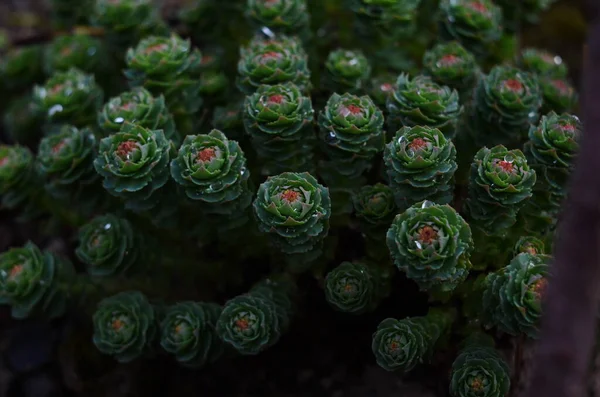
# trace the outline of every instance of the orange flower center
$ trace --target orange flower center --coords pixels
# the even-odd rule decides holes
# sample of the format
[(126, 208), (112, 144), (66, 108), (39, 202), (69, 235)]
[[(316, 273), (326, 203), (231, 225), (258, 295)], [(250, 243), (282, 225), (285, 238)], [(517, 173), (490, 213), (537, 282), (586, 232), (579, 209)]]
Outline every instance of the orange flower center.
[(483, 14), (488, 12), (488, 8), (480, 1), (473, 1), (468, 4), (469, 8), (470, 8), (478, 12)]
[(280, 103), (282, 103), (284, 99), (283, 95), (275, 94), (277, 95), (273, 95), (268, 98), (268, 103), (282, 104)]
[(52, 152), (55, 154), (59, 152), (65, 145), (64, 141), (62, 141), (52, 147)]
[(483, 388), (483, 383), (481, 379), (479, 378), (475, 378), (471, 383), (471, 388), (476, 391), (481, 391)]
[(570, 93), (570, 89), (568, 85), (562, 80), (558, 79), (560, 80), (554, 80), (552, 81), (552, 85), (563, 95), (567, 95)]
[(351, 292), (355, 289), (354, 288), (351, 284), (346, 284), (344, 287), (344, 291), (347, 292)]
[(453, 54), (447, 54), (443, 56), (439, 59), (439, 64), (445, 67), (454, 65), (460, 61), (459, 57)]
[(127, 111), (134, 107), (134, 104), (130, 102), (128, 102), (126, 103), (121, 105), (121, 109)]
[(293, 190), (287, 189), (289, 190), (285, 190), (281, 195), (281, 198), (289, 203), (295, 202), (299, 197), (300, 195), (299, 193)]
[(514, 165), (510, 162), (502, 160), (498, 162), (498, 166), (504, 171), (508, 173), (510, 173), (514, 171)]
[(14, 279), (22, 273), (24, 266), (25, 265), (19, 264), (12, 267), (9, 272), (9, 277), (10, 279)]
[(392, 91), (393, 89), (393, 85), (389, 83), (385, 83), (380, 86), (381, 91), (385, 92)]
[(237, 320), (235, 323), (238, 328), (242, 330), (246, 330), (249, 326), (248, 320), (244, 318)]
[(389, 346), (390, 349), (395, 351), (396, 350), (400, 347), (398, 343), (396, 341), (392, 341)]
[(415, 151), (425, 148), (427, 146), (427, 142), (424, 139), (420, 138), (416, 138), (408, 145), (410, 149), (411, 149)]
[(523, 84), (518, 80), (516, 79), (509, 79), (504, 82), (504, 86), (509, 90), (513, 92), (518, 93), (522, 92), (524, 88)]
[(161, 44), (156, 44), (152, 46), (147, 47), (144, 52), (145, 54), (149, 54), (153, 52), (163, 51), (167, 49), (168, 47), (169, 46), (165, 43), (159, 43)]
[(49, 92), (52, 96), (53, 95), (61, 91), (64, 87), (64, 85), (62, 84), (57, 84), (49, 90)]
[(346, 107), (350, 113), (356, 115), (356, 114), (360, 114), (362, 111), (362, 110), (359, 106), (352, 104)]
[(121, 330), (121, 329), (124, 325), (123, 321), (119, 319), (115, 319), (114, 321), (113, 319), (112, 326), (113, 330), (117, 331)]
[(121, 142), (118, 147), (116, 152), (118, 156), (122, 158), (126, 158), (128, 154), (132, 152), (137, 149), (137, 145), (136, 142), (132, 141), (124, 141), (126, 142)]
[(419, 240), (425, 243), (431, 243), (437, 236), (437, 232), (430, 226), (424, 226), (419, 232)]
[(216, 158), (216, 152), (214, 148), (210, 147), (209, 148), (205, 148), (197, 153), (197, 161), (206, 162), (212, 160), (215, 156)]
[(9, 161), (7, 156), (5, 157), (0, 158), (0, 167), (5, 165), (8, 164)]
[(263, 54), (261, 56), (262, 61), (265, 62), (272, 59), (280, 59), (282, 56), (282, 54), (274, 51), (270, 51)]
[(547, 281), (545, 278), (541, 278), (532, 284), (529, 289), (535, 294), (537, 300), (541, 300), (547, 287)]

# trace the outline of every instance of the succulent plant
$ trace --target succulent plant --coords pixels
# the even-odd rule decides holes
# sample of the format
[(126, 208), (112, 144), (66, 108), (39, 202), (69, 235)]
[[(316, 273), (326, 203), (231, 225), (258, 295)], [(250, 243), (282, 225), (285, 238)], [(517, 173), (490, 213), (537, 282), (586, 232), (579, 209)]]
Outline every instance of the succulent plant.
[(517, 60), (519, 67), (526, 71), (540, 76), (544, 76), (562, 78), (566, 77), (568, 73), (567, 65), (564, 63), (561, 57), (548, 51), (530, 47), (522, 50), (518, 59)]
[(572, 112), (575, 108), (578, 102), (578, 95), (575, 89), (569, 81), (565, 78), (557, 78), (541, 77), (539, 81), (543, 99), (543, 104), (541, 108), (541, 113), (544, 114), (551, 112), (561, 113)]
[(531, 236), (521, 236), (516, 243), (513, 251), (513, 255), (516, 256), (521, 253), (528, 253), (534, 255), (541, 254), (545, 254), (545, 245), (543, 241), (535, 237)]
[(396, 1), (384, 0), (347, 0), (348, 6), (357, 17), (358, 23), (358, 31), (359, 35), (367, 35), (370, 39), (375, 35), (386, 38), (392, 38), (405, 37), (414, 32), (416, 25), (418, 7), (422, 1), (418, 0), (416, 1), (406, 0)]
[(490, 397), (507, 397), (510, 387), (510, 375), (509, 366), (494, 347), (494, 339), (484, 334), (474, 334), (467, 338), (452, 365), (450, 380), (450, 396), (455, 397), (469, 397), (473, 396)]
[(539, 22), (540, 15), (550, 7), (556, 0), (525, 0), (521, 1), (517, 0), (498, 0), (497, 3), (502, 9), (504, 18), (503, 19), (503, 24), (505, 25), (505, 29), (509, 32), (515, 33), (523, 23), (535, 24)]
[(234, 100), (230, 102), (225, 106), (219, 106), (214, 109), (213, 116), (211, 123), (212, 128), (222, 131), (226, 135), (228, 139), (234, 139), (240, 141), (246, 137), (245, 132), (243, 117), (245, 98), (238, 100)]
[(101, 73), (103, 69), (110, 66), (107, 62), (107, 55), (104, 50), (103, 44), (99, 39), (87, 34), (73, 34), (71, 35), (64, 35), (56, 37), (45, 49), (44, 54), (44, 68), (47, 75), (51, 75), (57, 72), (64, 72), (73, 67), (90, 74)]
[(344, 93), (361, 94), (366, 90), (371, 73), (371, 66), (368, 60), (360, 50), (337, 49), (329, 53), (325, 62), (325, 73), (324, 71), (322, 86), (332, 93)]
[(325, 282), (325, 296), (328, 303), (336, 310), (343, 312), (355, 314), (362, 314), (374, 310), (378, 305), (382, 298), (386, 297), (390, 291), (389, 278), (389, 272), (385, 269), (372, 263), (354, 262), (343, 262), (333, 269), (326, 275)]
[(202, 57), (199, 50), (191, 47), (189, 39), (185, 40), (173, 33), (170, 37), (160, 36), (149, 36), (143, 39), (133, 48), (128, 48), (125, 59), (127, 67), (124, 73), (132, 88), (142, 86), (156, 96), (163, 94), (169, 109), (174, 116), (195, 114), (200, 108), (203, 102), (200, 95), (201, 83), (200, 78)]
[(395, 131), (402, 126), (426, 126), (440, 129), (448, 139), (455, 135), (458, 120), (463, 110), (459, 100), (459, 95), (457, 91), (446, 86), (441, 86), (436, 83), (428, 76), (420, 75), (411, 79), (407, 74), (401, 73), (397, 79), (394, 92), (387, 100), (388, 120), (390, 131)]
[(509, 150), (501, 144), (489, 149), (485, 147), (478, 151), (471, 166), (468, 196), (465, 205), (465, 210), (471, 220), (472, 224), (476, 225), (487, 233), (492, 235), (501, 233), (516, 223), (516, 218), (519, 211), (531, 196), (533, 187), (536, 182), (536, 171), (531, 169), (524, 154), (518, 149)]
[(520, 253), (507, 266), (495, 272), (489, 273), (484, 281), (483, 304), (483, 310), (484, 322), (490, 327), (496, 327), (499, 331), (514, 335), (524, 334), (532, 338), (537, 337), (542, 310), (541, 303), (546, 286), (549, 272), (549, 265), (552, 258), (547, 255), (533, 255), (529, 253)]
[(35, 164), (34, 155), (28, 148), (20, 145), (0, 145), (0, 194), (2, 207), (8, 209), (20, 209), (24, 215), (35, 217), (40, 211), (39, 204), (36, 199), (43, 195), (42, 179)]
[(398, 269), (406, 273), (407, 277), (417, 283), (422, 290), (445, 291), (451, 291), (466, 278), (471, 267), (469, 259), (474, 246), (470, 226), (452, 207), (433, 203), (429, 201), (423, 201), (412, 206), (404, 212), (397, 215), (388, 231), (386, 239), (391, 256)]
[(518, 142), (524, 138), (530, 124), (535, 122), (538, 117), (538, 113), (542, 103), (542, 96), (537, 77), (532, 74), (510, 66), (499, 65), (492, 68), (488, 75), (481, 80), (475, 92), (474, 101), (468, 116), (469, 129), (474, 140), (481, 146), (487, 145), (493, 146), (499, 143)]
[(93, 324), (94, 328), (93, 339), (94, 344), (101, 353), (112, 356), (115, 360), (121, 363), (131, 362), (146, 353), (153, 342), (158, 332), (158, 326), (155, 311), (144, 294), (138, 291), (126, 291), (103, 299), (99, 302), (93, 317)]
[(418, 317), (410, 317), (399, 320), (391, 318), (387, 318), (380, 323), (372, 338), (372, 349), (378, 365), (388, 371), (409, 372), (420, 364), (426, 363), (432, 355), (436, 345), (445, 338), (454, 319), (454, 313), (449, 311), (443, 311), (439, 309), (430, 309), (426, 316)]
[(106, 214), (95, 217), (79, 229), (78, 236), (78, 245), (75, 251), (77, 258), (86, 265), (87, 273), (95, 277), (105, 277), (125, 274), (141, 264), (143, 258), (142, 241), (141, 235), (133, 227), (127, 219), (111, 214)]
[(307, 4), (306, 0), (246, 0), (245, 16), (253, 26), (257, 29), (265, 27), (277, 34), (298, 34), (300, 31), (305, 33), (309, 27), (309, 15), (307, 11)]
[(239, 353), (243, 355), (255, 355), (274, 345), (288, 328), (293, 312), (292, 298), (295, 291), (295, 286), (289, 280), (276, 277), (264, 280), (253, 287), (247, 294), (239, 295), (226, 302), (217, 321), (216, 329), (219, 336), (225, 343), (232, 347)]
[(171, 153), (173, 149), (161, 130), (151, 130), (132, 123), (124, 123), (120, 131), (101, 140), (99, 146), (99, 152), (93, 164), (96, 170), (103, 179), (103, 187), (111, 194), (125, 200), (125, 207), (134, 211), (143, 211), (156, 207), (159, 197), (154, 193), (165, 185), (169, 179), (169, 162)]
[(397, 132), (395, 137), (387, 145), (384, 152), (384, 161), (390, 185), (394, 193), (397, 206), (402, 210), (407, 208), (416, 203), (426, 199), (439, 204), (448, 204), (453, 200), (454, 174), (457, 169), (456, 156), (456, 150), (452, 141), (446, 139), (441, 131), (436, 128), (416, 126), (416, 127), (404, 127)]
[(313, 128), (314, 112), (310, 98), (306, 96), (292, 83), (287, 83), (269, 86), (260, 86), (254, 94), (247, 96), (244, 104), (243, 119), (245, 131), (251, 138), (252, 145), (262, 163), (262, 171), (266, 176), (287, 171), (298, 172), (309, 172), (314, 171), (313, 156), (314, 137)]
[(368, 95), (373, 101), (382, 111), (387, 112), (386, 104), (388, 99), (393, 93), (395, 84), (397, 77), (391, 74), (380, 74), (370, 79), (370, 81), (367, 90)]
[(253, 206), (260, 232), (267, 234), (272, 242), (278, 249), (287, 254), (307, 254), (315, 251), (329, 232), (329, 219), (331, 212), (331, 204), (328, 189), (318, 183), (317, 179), (308, 173), (296, 173), (286, 172), (275, 176), (270, 176), (259, 187)]
[(56, 125), (69, 124), (79, 128), (95, 125), (97, 112), (101, 108), (103, 100), (103, 91), (97, 84), (93, 75), (85, 73), (75, 68), (71, 68), (66, 71), (57, 72), (48, 79), (43, 86), (34, 86), (34, 99), (45, 115), (47, 123)]
[(51, 9), (53, 18), (53, 21), (58, 29), (68, 29), (78, 24), (87, 25), (93, 4), (93, 0), (81, 0), (76, 6), (69, 0), (50, 0)]
[(447, 86), (458, 91), (460, 101), (464, 104), (470, 102), (475, 88), (480, 77), (481, 71), (473, 54), (468, 51), (457, 41), (437, 44), (423, 55), (423, 65), (424, 73), (429, 76), (436, 83), (442, 86)]
[(45, 114), (39, 108), (29, 92), (12, 100), (4, 112), (3, 122), (3, 126), (11, 142), (33, 147), (39, 140), (42, 135), (42, 129), (45, 119)]
[(17, 94), (27, 89), (33, 84), (39, 83), (44, 80), (43, 61), (43, 48), (39, 45), (32, 45), (12, 48), (2, 55), (2, 59), (0, 59), (0, 85), (10, 94)]
[(307, 55), (297, 38), (282, 35), (272, 39), (265, 39), (257, 35), (247, 46), (240, 48), (240, 58), (237, 69), (238, 73), (236, 84), (239, 90), (246, 95), (252, 94), (262, 85), (271, 85), (287, 83), (294, 83), (303, 93), (307, 93), (311, 88), (310, 77), (310, 72), (307, 64), (308, 60)]
[(23, 319), (35, 316), (43, 316), (48, 319), (59, 317), (64, 314), (67, 306), (67, 288), (74, 277), (74, 270), (70, 262), (47, 251), (41, 251), (33, 242), (27, 242), (24, 246), (10, 249), (0, 254), (0, 304), (8, 304), (11, 308), (11, 316), (16, 319)]
[(502, 9), (491, 0), (441, 0), (440, 5), (440, 9), (439, 24), (441, 37), (450, 40), (455, 40), (459, 42), (468, 50), (480, 57), (485, 57), (489, 53), (491, 45), (499, 40), (502, 34)]
[(161, 322), (160, 343), (163, 349), (172, 355), (181, 365), (191, 368), (198, 368), (216, 361), (223, 353), (223, 343), (219, 338), (215, 329), (216, 323), (222, 311), (222, 307), (214, 303), (195, 302), (185, 301), (168, 307)]
[(142, 87), (136, 87), (129, 91), (125, 91), (118, 96), (109, 99), (97, 116), (97, 123), (104, 136), (116, 133), (120, 131), (124, 123), (134, 123), (140, 126), (153, 130), (162, 130), (166, 138), (172, 140), (177, 143), (180, 139), (172, 116), (166, 106), (163, 94), (155, 97), (146, 89)]

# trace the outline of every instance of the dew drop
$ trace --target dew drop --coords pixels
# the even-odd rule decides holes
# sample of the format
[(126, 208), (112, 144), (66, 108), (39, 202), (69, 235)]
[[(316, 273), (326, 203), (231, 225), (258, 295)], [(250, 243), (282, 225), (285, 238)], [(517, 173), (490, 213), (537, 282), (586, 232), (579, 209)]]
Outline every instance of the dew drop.
[(358, 63), (358, 59), (354, 58), (353, 58), (349, 60), (348, 64), (352, 66), (357, 65)]
[(407, 138), (403, 135), (399, 137), (397, 141), (398, 144), (402, 144), (402, 143), (407, 141)]
[(509, 153), (510, 154), (505, 155), (504, 157), (504, 161), (509, 163), (513, 163), (515, 161), (515, 157), (514, 155)]
[(91, 56), (95, 55), (97, 51), (95, 47), (92, 47), (88, 49), (87, 52), (88, 55)]
[(529, 118), (534, 118), (536, 115), (536, 113), (534, 112), (530, 112), (528, 115)]
[(52, 106), (48, 111), (48, 115), (51, 116), (52, 116), (55, 114), (63, 111), (63, 106), (59, 104)]
[(105, 224), (104, 228), (105, 230), (109, 230), (111, 228), (111, 224)]
[(216, 182), (212, 184), (208, 187), (213, 191), (217, 191), (223, 188), (223, 184), (220, 182)]
[(114, 119), (114, 122), (117, 123), (122, 123), (124, 122), (124, 118), (120, 117), (118, 117)]
[(272, 30), (265, 26), (261, 28), (261, 32), (266, 36), (270, 38), (274, 38), (275, 37), (275, 33)]
[(415, 241), (415, 245), (416, 245), (418, 249), (422, 249), (422, 245), (419, 241)]
[(336, 143), (338, 140), (336, 134), (333, 132), (329, 132), (329, 133), (326, 137), (326, 141), (331, 144)]
[(422, 203), (422, 209), (427, 208), (434, 206), (434, 203), (432, 201), (426, 200)]
[(562, 58), (559, 56), (555, 56), (553, 59), (555, 64), (558, 65), (562, 64)]

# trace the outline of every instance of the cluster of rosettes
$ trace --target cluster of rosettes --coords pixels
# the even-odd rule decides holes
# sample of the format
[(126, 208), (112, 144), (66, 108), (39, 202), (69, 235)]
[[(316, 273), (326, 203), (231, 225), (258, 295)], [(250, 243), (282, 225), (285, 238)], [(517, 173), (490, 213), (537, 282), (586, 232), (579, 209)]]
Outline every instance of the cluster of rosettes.
[(237, 87), (240, 91), (247, 95), (254, 93), (260, 85), (271, 85), (287, 83), (294, 83), (302, 93), (306, 93), (311, 89), (310, 72), (308, 68), (308, 58), (306, 53), (298, 39), (294, 37), (282, 36), (272, 39), (267, 39), (257, 36), (246, 46), (240, 49), (240, 59), (238, 65)]
[(477, 153), (472, 164), (468, 189), (468, 195), (465, 205), (465, 210), (474, 224), (490, 235), (500, 234), (516, 223), (518, 212), (533, 194), (533, 187), (536, 182), (536, 171), (531, 169), (524, 154), (519, 149), (509, 150), (501, 144), (490, 149), (483, 147)]
[(77, 257), (86, 267), (88, 274), (97, 277), (106, 277), (126, 274), (143, 263), (143, 236), (135, 230), (127, 219), (111, 214), (106, 214), (94, 218), (79, 229), (78, 236), (78, 245), (75, 251)]
[(309, 23), (309, 17), (306, 0), (248, 0), (245, 9), (245, 16), (254, 27), (256, 29), (267, 28), (276, 34), (300, 34), (301, 37), (307, 38)]
[(352, 50), (338, 49), (331, 52), (326, 59), (322, 85), (323, 88), (332, 93), (344, 93), (359, 94), (363, 92), (367, 86), (371, 73), (371, 67), (367, 58), (360, 50)]
[(421, 126), (404, 127), (398, 131), (393, 139), (386, 146), (384, 153), (384, 161), (389, 182), (394, 194), (397, 206), (402, 210), (407, 208), (416, 203), (426, 199), (439, 204), (448, 204), (453, 200), (454, 174), (457, 169), (456, 157), (457, 153), (454, 145), (439, 129)]
[(93, 134), (88, 128), (79, 129), (68, 125), (62, 125), (56, 133), (45, 137), (40, 141), (36, 160), (41, 174), (44, 178), (46, 191), (55, 198), (69, 200), (73, 203), (81, 203), (87, 206), (98, 204), (96, 197), (99, 192), (96, 186), (99, 177), (93, 166), (95, 156), (94, 149), (97, 143)]
[(57, 72), (48, 79), (43, 86), (34, 86), (34, 99), (39, 107), (45, 114), (47, 123), (56, 125), (67, 123), (79, 128), (95, 125), (97, 113), (103, 102), (103, 91), (97, 84), (93, 75), (85, 73), (75, 68), (71, 68), (66, 71)]
[(328, 189), (320, 184), (310, 173), (293, 173), (287, 172), (274, 176), (270, 176), (259, 187), (253, 206), (260, 231), (269, 235), (272, 242), (278, 249), (287, 254), (306, 254), (312, 258), (320, 253), (318, 249), (329, 230), (329, 220), (331, 212), (331, 203)]
[(246, 133), (250, 136), (252, 145), (262, 164), (262, 171), (264, 175), (272, 175), (287, 171), (298, 172), (313, 172), (313, 145), (314, 137), (313, 128), (314, 112), (310, 97), (306, 96), (292, 83), (287, 83), (269, 86), (263, 84), (254, 94), (247, 96), (244, 104), (243, 121)]
[(201, 84), (200, 80), (202, 55), (199, 50), (191, 47), (191, 43), (174, 34), (168, 37), (158, 36), (150, 36), (143, 39), (134, 47), (128, 49), (125, 59), (127, 69), (123, 71), (132, 88), (142, 86), (156, 96), (162, 94), (171, 112), (175, 115), (188, 115), (195, 114), (200, 108), (202, 104), (202, 99), (200, 95)]
[(392, 132), (403, 126), (426, 126), (440, 129), (447, 138), (452, 138), (456, 132), (457, 123), (463, 109), (459, 100), (459, 95), (457, 91), (446, 86), (440, 86), (427, 76), (421, 75), (411, 78), (407, 74), (403, 73), (398, 76), (394, 91), (387, 99), (388, 123)]
[(148, 300), (145, 295), (138, 291), (125, 291), (101, 300), (93, 316), (93, 342), (101, 353), (112, 356), (115, 360), (121, 363), (131, 362), (151, 350), (157, 336), (159, 326), (154, 307)]
[(492, 146), (501, 143), (518, 143), (525, 138), (530, 125), (538, 119), (538, 112), (543, 102), (537, 77), (532, 74), (510, 66), (499, 65), (494, 67), (478, 84), (468, 118), (469, 128), (472, 136), (479, 146), (488, 145)]
[(483, 284), (483, 317), (487, 327), (496, 327), (499, 331), (514, 335), (524, 334), (533, 339), (538, 335), (539, 323), (542, 313), (541, 305), (547, 282), (551, 257), (543, 254), (534, 255), (530, 253), (520, 253), (507, 266), (495, 272), (488, 274)]
[(387, 234), (387, 244), (392, 258), (398, 269), (406, 273), (407, 277), (415, 281), (422, 290), (443, 291), (451, 291), (467, 278), (471, 265), (469, 258), (473, 249), (473, 242), (470, 226), (451, 206), (435, 204), (429, 201), (424, 201), (409, 208), (404, 212), (396, 216)]
[(548, 212), (553, 218), (557, 215), (566, 196), (568, 179), (574, 167), (574, 161), (579, 149), (579, 138), (581, 134), (582, 124), (576, 116), (567, 114), (559, 115), (552, 112), (547, 115), (543, 116), (537, 126), (531, 126), (529, 133), (529, 140), (524, 147), (529, 163), (538, 176), (538, 181), (534, 187), (534, 195), (532, 201), (534, 212), (539, 210)]
[(414, 369), (417, 365), (425, 363), (432, 355), (437, 344), (446, 338), (455, 317), (455, 312), (432, 308), (425, 317), (410, 317), (399, 320), (391, 318), (383, 320), (378, 326), (372, 338), (372, 350), (378, 365), (388, 371), (398, 371), (406, 373)]
[(384, 119), (383, 113), (368, 96), (358, 96), (348, 93), (341, 95), (334, 93), (329, 99), (325, 107), (318, 115), (319, 135), (323, 150), (328, 157), (325, 173), (333, 172), (346, 178), (357, 178), (370, 169), (373, 157), (384, 149), (385, 133), (383, 129)]
[(225, 215), (233, 215), (242, 211), (250, 205), (251, 197), (249, 193), (248, 182), (250, 173), (246, 167), (246, 158), (238, 143), (228, 139), (221, 131), (213, 130), (209, 133), (198, 135), (187, 135), (176, 156), (171, 162), (170, 167), (172, 177), (179, 185), (183, 187), (188, 198), (202, 202), (206, 212)]
[(442, 0), (440, 3), (440, 14), (439, 18), (440, 36), (449, 40), (455, 40), (461, 43), (465, 48), (479, 57), (483, 58), (489, 54), (492, 45), (500, 39), (502, 35), (502, 10), (491, 0)]
[(18, 319), (23, 319), (35, 316), (43, 316), (50, 319), (62, 316), (67, 308), (67, 295), (75, 274), (72, 265), (68, 260), (60, 258), (49, 251), (41, 251), (35, 244), (28, 242), (23, 247), (13, 248), (0, 254), (0, 304), (10, 305), (12, 317)]
[(99, 152), (94, 162), (95, 170), (102, 176), (104, 188), (112, 195), (122, 198), (125, 202), (125, 207), (134, 211), (143, 211), (153, 208), (158, 202), (158, 196), (154, 193), (165, 185), (169, 179), (169, 161), (172, 150), (171, 142), (166, 139), (162, 130), (151, 130), (136, 124), (124, 123), (120, 131), (101, 140), (99, 146)]
[(235, 349), (239, 353), (243, 355), (255, 355), (274, 345), (288, 328), (294, 311), (293, 300), (296, 287), (293, 281), (285, 276), (275, 276), (266, 279), (257, 284), (246, 294), (238, 296), (226, 302), (216, 324), (217, 333), (224, 342)]
[(357, 314), (362, 314), (373, 310), (379, 305), (380, 301), (388, 295), (390, 291), (390, 275), (388, 270), (373, 263), (361, 262), (343, 262), (328, 273), (325, 279), (325, 296), (328, 303), (335, 309), (342, 312)]
[(452, 41), (447, 43), (441, 43), (437, 44), (425, 53), (423, 57), (423, 65), (424, 73), (432, 78), (437, 84), (447, 86), (458, 91), (460, 101), (464, 104), (470, 101), (473, 95), (473, 91), (479, 80), (481, 71), (473, 54), (464, 48), (459, 42)]
[(2, 207), (9, 209), (18, 209), (25, 214), (33, 216), (41, 209), (37, 208), (35, 200), (40, 193), (42, 182), (35, 161), (34, 155), (28, 148), (18, 145), (0, 145), (0, 191)]
[(124, 92), (117, 96), (109, 99), (98, 114), (97, 119), (97, 123), (101, 131), (104, 136), (120, 132), (124, 123), (134, 123), (140, 126), (153, 130), (162, 130), (166, 138), (172, 140), (177, 143), (179, 138), (173, 118), (166, 105), (163, 94), (155, 97), (146, 89), (142, 87), (136, 87), (129, 91)]
[(494, 342), (492, 338), (484, 334), (473, 334), (464, 341), (463, 346), (452, 365), (450, 381), (450, 396), (455, 397), (470, 397), (474, 396), (489, 397), (506, 397), (510, 389), (510, 375), (509, 366), (494, 347)]
[(223, 354), (224, 346), (216, 331), (216, 323), (222, 311), (222, 307), (214, 303), (184, 301), (173, 305), (166, 309), (160, 327), (160, 344), (164, 350), (170, 354), (182, 365), (189, 368), (198, 368), (216, 361)]

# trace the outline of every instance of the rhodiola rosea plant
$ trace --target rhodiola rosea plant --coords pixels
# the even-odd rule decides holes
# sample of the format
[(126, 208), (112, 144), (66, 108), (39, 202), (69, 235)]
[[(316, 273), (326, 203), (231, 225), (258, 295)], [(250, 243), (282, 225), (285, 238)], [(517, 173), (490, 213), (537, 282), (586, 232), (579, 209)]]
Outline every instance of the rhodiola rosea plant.
[[(537, 338), (547, 278), (551, 276), (552, 247), (583, 127), (577, 115), (578, 95), (563, 58), (544, 49), (507, 47), (523, 22), (534, 24), (551, 2), (526, 1), (520, 16), (507, 0), (321, 0), (280, 0), (184, 1), (167, 16), (149, 0), (97, 0), (74, 12), (61, 1), (53, 1), (56, 37), (48, 42), (0, 50), (0, 108), (5, 133), (0, 144), (0, 209), (40, 231), (0, 253), (0, 300), (15, 320), (55, 321), (75, 317), (86, 326), (67, 335), (84, 334), (86, 354), (121, 365), (159, 360), (196, 371), (209, 371), (241, 361), (248, 367), (290, 343), (300, 350), (316, 340), (301, 337), (299, 329), (318, 328), (321, 315), (340, 328), (318, 330), (335, 336), (353, 328), (367, 329), (343, 349), (368, 352), (361, 359), (401, 378), (431, 373), (450, 397), (507, 397), (514, 374), (506, 346)], [(58, 254), (44, 243), (52, 235), (66, 241)]]

